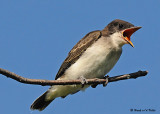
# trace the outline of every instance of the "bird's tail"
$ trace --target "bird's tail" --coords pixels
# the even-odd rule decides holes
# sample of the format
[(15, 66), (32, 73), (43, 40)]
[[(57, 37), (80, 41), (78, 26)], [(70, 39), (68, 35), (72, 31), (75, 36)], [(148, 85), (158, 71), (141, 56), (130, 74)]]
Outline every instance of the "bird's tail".
[(46, 100), (47, 93), (50, 91), (47, 91), (43, 94), (33, 102), (30, 108), (30, 109), (34, 110), (38, 110), (41, 111), (45, 109), (54, 99), (55, 98), (49, 99), (51, 100)]
[[(49, 90), (47, 91), (42, 95), (34, 101), (30, 108), (33, 110), (37, 110), (41, 111), (45, 109), (55, 98), (59, 97), (64, 98), (68, 95), (71, 94), (73, 94), (81, 90), (81, 88), (82, 90), (81, 85), (75, 85), (77, 86), (73, 85), (67, 85), (65, 86), (58, 85), (54, 86), (51, 86)], [(87, 86), (83, 88), (89, 87)]]

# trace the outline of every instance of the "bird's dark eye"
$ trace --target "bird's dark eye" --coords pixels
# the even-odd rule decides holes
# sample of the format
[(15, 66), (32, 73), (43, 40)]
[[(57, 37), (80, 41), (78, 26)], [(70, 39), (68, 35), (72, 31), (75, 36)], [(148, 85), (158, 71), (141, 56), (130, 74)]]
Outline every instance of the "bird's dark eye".
[(123, 25), (121, 24), (119, 24), (119, 28), (123, 28)]

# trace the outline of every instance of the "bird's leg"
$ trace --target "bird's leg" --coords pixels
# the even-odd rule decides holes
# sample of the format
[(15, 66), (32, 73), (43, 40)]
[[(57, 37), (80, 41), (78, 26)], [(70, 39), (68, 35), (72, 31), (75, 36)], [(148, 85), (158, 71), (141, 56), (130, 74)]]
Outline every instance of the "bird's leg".
[(81, 75), (79, 79), (81, 80), (82, 87), (83, 89), (84, 85), (88, 83), (88, 81), (86, 80), (87, 79), (82, 76)]
[(106, 81), (107, 82), (103, 83), (103, 87), (106, 87), (108, 83), (108, 81), (109, 75), (105, 76), (104, 75), (104, 79), (106, 79)]

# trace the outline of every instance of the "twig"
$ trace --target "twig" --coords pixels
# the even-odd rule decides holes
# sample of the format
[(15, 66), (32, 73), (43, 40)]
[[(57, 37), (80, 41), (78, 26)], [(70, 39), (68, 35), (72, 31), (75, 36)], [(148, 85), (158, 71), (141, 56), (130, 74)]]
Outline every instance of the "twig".
[[(58, 85), (66, 85), (81, 84), (81, 80), (64, 80), (66, 81), (62, 80), (47, 80), (37, 79), (33, 79), (25, 78), (14, 73), (4, 69), (0, 68), (0, 74), (6, 75), (5, 76), (13, 79), (19, 82), (27, 84), (32, 84), (45, 86)], [(108, 82), (113, 82), (122, 80), (131, 79), (135, 79), (139, 77), (146, 76), (148, 73), (148, 71), (138, 71), (138, 72), (122, 75), (112, 77), (108, 77)], [(86, 79), (87, 83), (88, 81), (87, 85), (96, 84), (104, 84), (106, 81), (106, 79)]]

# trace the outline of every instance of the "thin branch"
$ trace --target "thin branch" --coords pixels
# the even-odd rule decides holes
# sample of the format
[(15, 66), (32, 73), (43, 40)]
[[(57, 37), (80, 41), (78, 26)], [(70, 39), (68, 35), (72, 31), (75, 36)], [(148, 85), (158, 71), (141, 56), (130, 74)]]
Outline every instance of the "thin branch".
[[(0, 68), (0, 74), (4, 75), (9, 78), (11, 78), (19, 82), (27, 84), (32, 84), (45, 86), (58, 85), (66, 85), (81, 84), (81, 80), (64, 80), (66, 81), (62, 80), (47, 80), (37, 79), (33, 79), (25, 78), (14, 73), (4, 69)], [(148, 73), (148, 71), (137, 71), (139, 72), (129, 73), (131, 74), (120, 75), (112, 77), (108, 77), (108, 82), (113, 82), (122, 80), (131, 79), (135, 79), (139, 77), (146, 76)], [(106, 83), (106, 79), (86, 79), (87, 83), (88, 81), (87, 85), (96, 84), (104, 84)]]

